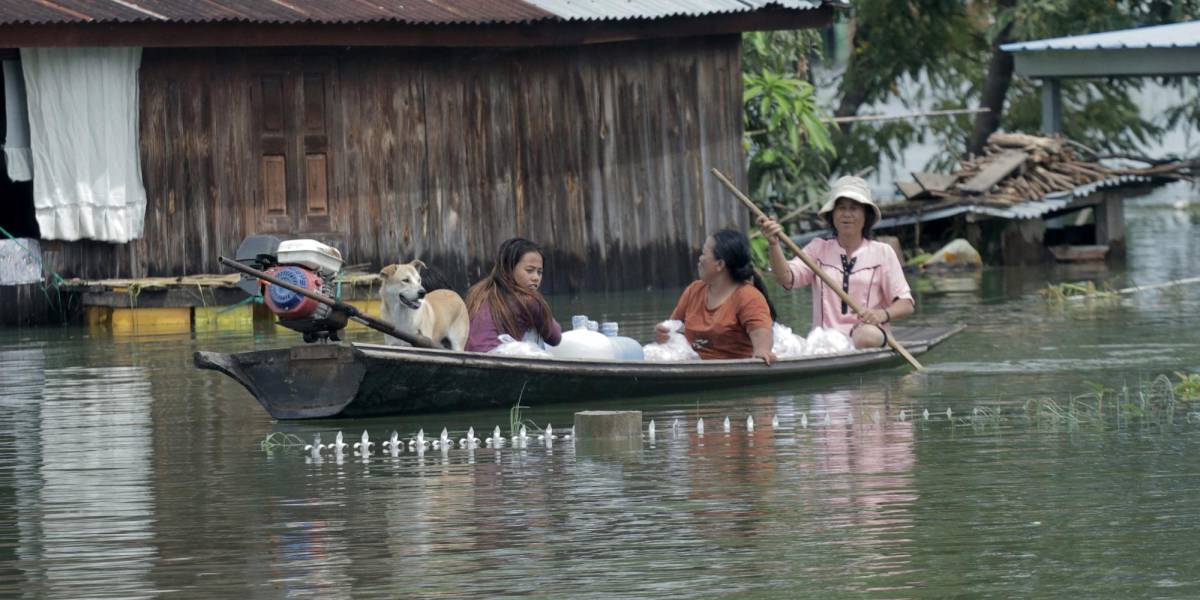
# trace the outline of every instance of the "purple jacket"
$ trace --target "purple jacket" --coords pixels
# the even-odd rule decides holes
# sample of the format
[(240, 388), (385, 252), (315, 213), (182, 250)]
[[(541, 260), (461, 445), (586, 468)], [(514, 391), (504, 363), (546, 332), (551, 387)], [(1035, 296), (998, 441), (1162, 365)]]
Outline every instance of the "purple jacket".
[[(485, 302), (471, 319), (469, 336), (465, 347), (466, 351), (475, 352), (487, 352), (500, 345), (499, 336), (507, 332), (500, 330), (493, 318), (489, 303)], [(521, 312), (516, 315), (518, 328), (523, 331), (533, 330), (539, 331), (537, 325), (546, 318), (540, 304), (534, 302), (530, 307), (529, 314), (533, 321), (531, 323)], [(544, 340), (548, 345), (557, 346), (561, 340), (561, 327), (557, 321), (550, 321), (551, 336)]]

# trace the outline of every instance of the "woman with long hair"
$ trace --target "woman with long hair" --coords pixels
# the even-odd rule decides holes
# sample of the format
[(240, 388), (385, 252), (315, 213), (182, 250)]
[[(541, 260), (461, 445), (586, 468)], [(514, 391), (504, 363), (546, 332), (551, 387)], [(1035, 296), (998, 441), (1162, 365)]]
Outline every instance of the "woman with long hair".
[(556, 346), (561, 340), (561, 328), (554, 318), (551, 309), (539, 290), (543, 274), (543, 257), (540, 245), (523, 238), (513, 238), (503, 242), (499, 248), (495, 263), (489, 275), (471, 287), (468, 293), (467, 304), (470, 321), (470, 332), (465, 350), (475, 352), (487, 352), (500, 345), (499, 335), (506, 334), (519, 341), (524, 340)]
[[(749, 241), (744, 233), (732, 230), (719, 230), (706, 240), (697, 264), (699, 279), (683, 291), (670, 319), (684, 321), (683, 333), (701, 359), (759, 358), (769, 365), (777, 359), (772, 351), (773, 341), (772, 327), (777, 312), (768, 297), (766, 287), (752, 265)], [(667, 342), (669, 331), (661, 324), (656, 330), (656, 340), (660, 343)]]

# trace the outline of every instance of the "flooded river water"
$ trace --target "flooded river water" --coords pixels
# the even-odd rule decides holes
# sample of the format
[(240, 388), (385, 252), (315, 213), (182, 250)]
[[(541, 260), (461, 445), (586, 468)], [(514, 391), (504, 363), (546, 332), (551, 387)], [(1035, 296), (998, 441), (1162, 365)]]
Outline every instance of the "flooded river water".
[[(1139, 294), (1118, 303), (1051, 306), (1037, 293), (1050, 283), (1096, 276), (1119, 287), (1200, 275), (1200, 205), (1195, 189), (1171, 187), (1128, 205), (1129, 257), (1125, 267), (1085, 272), (1057, 269), (997, 269), (949, 278), (914, 278), (919, 307), (913, 323), (967, 323), (968, 330), (922, 358), (930, 373), (917, 376), (902, 368), (814, 379), (779, 389), (673, 396), (595, 405), (529, 406), (522, 415), (539, 424), (568, 425), (576, 409), (638, 408), (659, 425), (656, 441), (631, 454), (586, 454), (561, 441), (549, 448), (457, 450), (314, 464), (296, 447), (264, 451), (259, 443), (273, 432), (357, 438), (365, 428), (378, 441), (389, 433), (488, 431), (509, 423), (508, 410), (349, 421), (275, 423), (232, 379), (191, 367), (192, 351), (277, 347), (296, 342), (292, 333), (116, 338), (76, 329), (0, 331), (0, 598), (284, 597), (723, 597), (867, 596), (913, 598), (956, 596), (1200, 597), (1200, 428), (1182, 402), (1172, 418), (1041, 419), (1028, 416), (1029, 401), (1053, 400), (1061, 411), (1098, 385), (1115, 390), (1117, 403), (1146, 391), (1157, 376), (1200, 371), (1200, 285)], [(577, 312), (620, 319), (623, 333), (643, 338), (674, 304), (674, 292), (551, 299), (560, 321)], [(807, 328), (807, 295), (775, 291), (784, 321)], [(702, 438), (693, 429), (701, 415), (709, 427)], [(744, 425), (749, 414), (759, 423), (752, 433)]]

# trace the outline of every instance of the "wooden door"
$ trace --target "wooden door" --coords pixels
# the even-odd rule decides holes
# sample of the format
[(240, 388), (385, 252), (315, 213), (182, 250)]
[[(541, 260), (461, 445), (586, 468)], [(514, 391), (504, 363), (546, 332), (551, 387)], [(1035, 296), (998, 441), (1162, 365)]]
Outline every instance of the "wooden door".
[(252, 61), (251, 101), (256, 131), (253, 137), (258, 178), (255, 207), (259, 232), (287, 234), (328, 234), (334, 231), (331, 185), (333, 161), (330, 156), (333, 123), (335, 60), (329, 56), (299, 55), (278, 57), (260, 57)]

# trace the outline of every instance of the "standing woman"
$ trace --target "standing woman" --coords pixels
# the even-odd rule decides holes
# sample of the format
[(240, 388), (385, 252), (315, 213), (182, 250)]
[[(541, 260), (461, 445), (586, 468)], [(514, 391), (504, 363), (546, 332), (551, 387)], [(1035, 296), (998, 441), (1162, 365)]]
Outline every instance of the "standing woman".
[(846, 176), (835, 182), (825, 203), (818, 214), (824, 217), (834, 234), (833, 239), (815, 239), (803, 249), (834, 281), (842, 281), (842, 287), (866, 312), (860, 318), (798, 258), (786, 261), (777, 234), (783, 230), (773, 219), (762, 217), (757, 222), (769, 241), (770, 261), (775, 278), (786, 289), (812, 285), (813, 327), (835, 328), (850, 336), (858, 348), (886, 347), (891, 323), (909, 316), (914, 310), (914, 301), (898, 258), (891, 246), (871, 239), (871, 230), (881, 217), (880, 209), (872, 200), (869, 186), (861, 177)]
[[(744, 233), (731, 230), (720, 230), (707, 239), (697, 263), (699, 278), (683, 291), (670, 319), (684, 321), (684, 336), (702, 359), (726, 359), (759, 358), (769, 365), (777, 359), (772, 351), (773, 341), (772, 326), (777, 314), (767, 295), (765, 286), (753, 267), (748, 239)], [(656, 329), (656, 342), (666, 343), (670, 331), (660, 324)]]
[(561, 327), (554, 318), (549, 306), (539, 290), (543, 274), (543, 257), (540, 245), (523, 238), (511, 238), (500, 245), (495, 263), (489, 275), (471, 287), (468, 293), (467, 305), (470, 318), (470, 333), (464, 349), (471, 352), (487, 352), (500, 345), (499, 335), (506, 334), (519, 341), (529, 341), (541, 346), (542, 342), (556, 347), (561, 341)]

